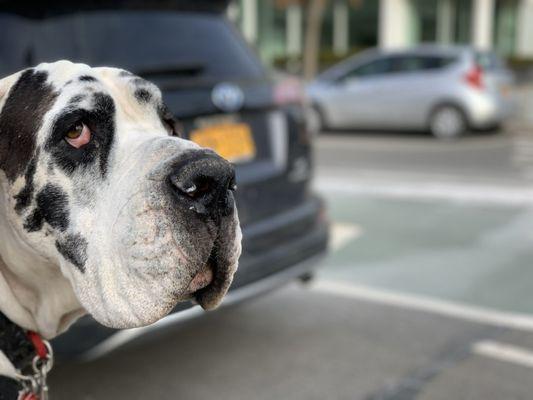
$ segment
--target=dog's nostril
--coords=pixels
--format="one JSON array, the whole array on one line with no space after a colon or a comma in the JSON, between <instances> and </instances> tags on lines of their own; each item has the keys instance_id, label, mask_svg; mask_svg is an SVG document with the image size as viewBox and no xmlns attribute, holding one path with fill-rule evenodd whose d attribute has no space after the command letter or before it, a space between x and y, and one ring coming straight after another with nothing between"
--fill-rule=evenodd
<instances>
[{"instance_id":1,"label":"dog's nostril","mask_svg":"<svg viewBox=\"0 0 533 400\"><path fill-rule=\"evenodd\" d=\"M170 175L169 178L170 183L178 197L185 199L189 209L201 214L223 214L233 208L232 196L228 193L236 189L234 168L227 161L212 153L206 153L202 152L178 164Z\"/></svg>"},{"instance_id":2,"label":"dog's nostril","mask_svg":"<svg viewBox=\"0 0 533 400\"><path fill-rule=\"evenodd\" d=\"M186 195L191 198L197 198L210 192L214 184L207 179L203 177L199 177L196 181L184 185L180 182L174 183L174 187L175 186Z\"/></svg>"}]
</instances>

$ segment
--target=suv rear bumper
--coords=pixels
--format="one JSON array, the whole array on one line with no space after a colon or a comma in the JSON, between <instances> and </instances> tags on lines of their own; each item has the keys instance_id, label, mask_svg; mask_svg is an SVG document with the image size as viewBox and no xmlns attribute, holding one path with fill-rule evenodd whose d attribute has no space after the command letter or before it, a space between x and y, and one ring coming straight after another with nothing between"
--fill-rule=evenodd
<instances>
[{"instance_id":1,"label":"suv rear bumper","mask_svg":"<svg viewBox=\"0 0 533 400\"><path fill-rule=\"evenodd\" d=\"M240 266L231 289L235 289L266 277L272 274L290 267L314 256L326 252L329 236L329 224L326 220L323 201L316 197L311 197L308 201L295 208L293 208L248 227L243 227L243 254L240 261Z\"/></svg>"}]
</instances>

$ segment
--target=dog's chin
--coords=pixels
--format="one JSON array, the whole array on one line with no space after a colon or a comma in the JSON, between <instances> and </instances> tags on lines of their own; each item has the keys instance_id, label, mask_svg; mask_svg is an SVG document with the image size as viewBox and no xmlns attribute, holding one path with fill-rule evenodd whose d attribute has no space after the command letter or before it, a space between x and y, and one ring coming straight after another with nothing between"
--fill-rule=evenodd
<instances>
[{"instance_id":1,"label":"dog's chin","mask_svg":"<svg viewBox=\"0 0 533 400\"><path fill-rule=\"evenodd\" d=\"M197 271L193 276L186 279L176 279L176 273L169 273L165 276L156 277L145 275L139 276L132 272L126 285L116 284L106 285L95 293L87 287L81 288L78 292L81 303L89 314L98 322L107 327L118 329L136 328L150 325L167 316L179 303L189 301L199 304L204 310L211 310L217 307L222 301L232 281L233 273L236 269L236 265L229 266L210 258L208 262ZM123 282L125 279L115 279L115 282Z\"/></svg>"}]
</instances>

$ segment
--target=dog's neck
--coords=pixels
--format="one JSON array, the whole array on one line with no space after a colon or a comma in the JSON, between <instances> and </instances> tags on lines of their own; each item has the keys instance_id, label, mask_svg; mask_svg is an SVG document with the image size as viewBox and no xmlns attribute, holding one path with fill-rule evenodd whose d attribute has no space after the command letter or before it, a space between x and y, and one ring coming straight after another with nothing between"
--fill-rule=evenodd
<instances>
[{"instance_id":1,"label":"dog's neck","mask_svg":"<svg viewBox=\"0 0 533 400\"><path fill-rule=\"evenodd\" d=\"M78 301L68 280L64 277L59 268L34 252L22 239L18 238L16 231L9 223L6 214L8 210L5 203L5 193L0 185L0 309L8 318L21 327L38 332L46 338L50 339L65 331L74 321L85 313Z\"/></svg>"},{"instance_id":2,"label":"dog's neck","mask_svg":"<svg viewBox=\"0 0 533 400\"><path fill-rule=\"evenodd\" d=\"M74 321L85 313L75 296L68 281L62 276L58 269L56 273L52 272L49 265L34 264L35 268L24 268L23 264L17 265L15 273L0 257L0 311L18 325L26 329L37 331L46 338L52 338L65 331ZM35 276L35 281L27 278L27 272L34 273L37 268L42 268L46 272ZM21 266L25 270L21 272Z\"/></svg>"}]
</instances>

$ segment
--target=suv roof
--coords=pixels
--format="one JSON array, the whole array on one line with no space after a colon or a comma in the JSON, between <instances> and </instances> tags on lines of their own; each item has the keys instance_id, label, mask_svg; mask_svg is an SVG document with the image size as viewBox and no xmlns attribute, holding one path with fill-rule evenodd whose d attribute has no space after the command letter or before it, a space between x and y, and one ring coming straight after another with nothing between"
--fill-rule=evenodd
<instances>
[{"instance_id":1,"label":"suv roof","mask_svg":"<svg viewBox=\"0 0 533 400\"><path fill-rule=\"evenodd\" d=\"M6 12L16 14L27 18L40 19L64 14L68 14L83 11L123 9L128 10L179 10L213 12L224 12L229 4L231 0L129 0L81 0L77 1L59 0L52 3L40 1L30 1L0 0L0 12Z\"/></svg>"},{"instance_id":2,"label":"suv roof","mask_svg":"<svg viewBox=\"0 0 533 400\"><path fill-rule=\"evenodd\" d=\"M131 8L128 2L128 8L94 9L73 13L53 14L49 18L29 19L10 13L0 13L0 77L39 63L67 59L92 65L119 66L155 82L165 89L199 85L208 86L223 80L265 80L266 71L232 25L222 13L200 12L189 9L175 8L165 11L152 7L142 10Z\"/></svg>"}]
</instances>

